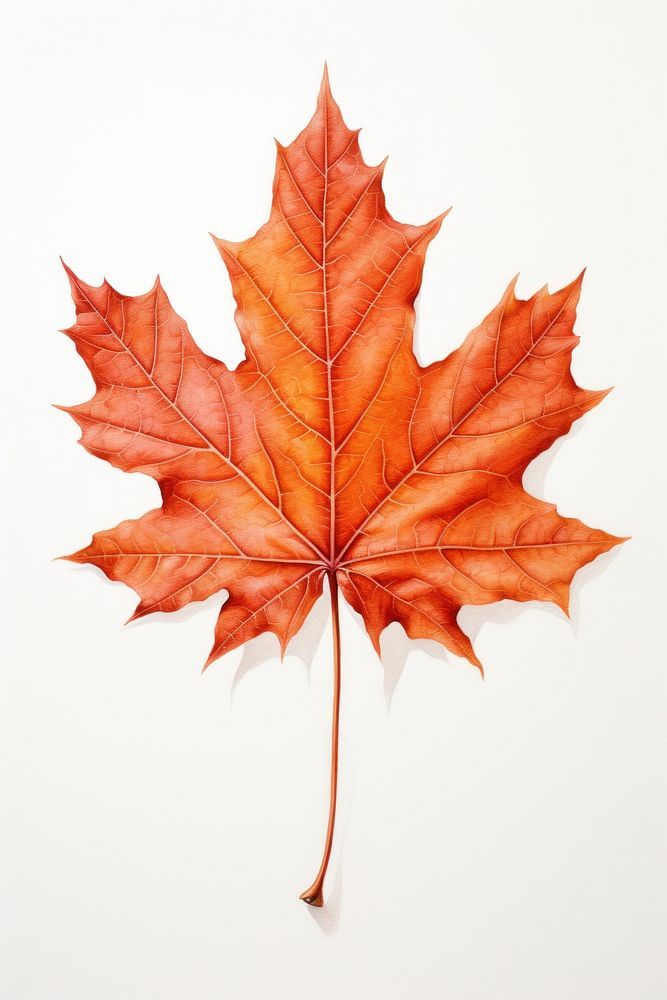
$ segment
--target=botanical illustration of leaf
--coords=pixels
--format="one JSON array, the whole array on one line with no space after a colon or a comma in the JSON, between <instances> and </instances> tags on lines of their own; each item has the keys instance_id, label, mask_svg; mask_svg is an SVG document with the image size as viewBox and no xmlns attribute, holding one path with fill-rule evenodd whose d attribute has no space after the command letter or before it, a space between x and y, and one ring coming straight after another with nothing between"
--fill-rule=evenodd
<instances>
[{"instance_id":1,"label":"botanical illustration of leaf","mask_svg":"<svg viewBox=\"0 0 667 1000\"><path fill-rule=\"evenodd\" d=\"M357 132L347 129L324 74L314 117L289 147L278 144L270 220L242 243L214 239L231 278L245 358L235 370L201 352L158 281L144 296L123 296L108 284L88 286L67 268L78 318L68 333L94 377L97 392L87 403L65 408L81 426L83 447L126 472L143 472L159 482L163 506L94 536L89 545L68 558L93 564L134 589L140 598L134 617L177 609L226 590L208 663L263 632L274 631L284 652L329 580L334 631L334 709L331 806L324 857L318 877L302 898L320 906L335 817L340 686L339 590L361 617L379 654L382 629L397 620L411 638L433 638L481 669L470 641L456 622L461 607L506 599L551 601L567 612L570 585L576 570L623 540L559 515L554 506L529 495L521 485L525 467L607 394L578 387L570 371L576 309L583 275L558 292L542 289L526 301L517 298L513 281L499 304L448 358L422 368L413 351L414 311L427 249L445 216L417 227L396 222L386 209L382 185L383 164L370 168L362 159Z\"/></svg>"}]
</instances>

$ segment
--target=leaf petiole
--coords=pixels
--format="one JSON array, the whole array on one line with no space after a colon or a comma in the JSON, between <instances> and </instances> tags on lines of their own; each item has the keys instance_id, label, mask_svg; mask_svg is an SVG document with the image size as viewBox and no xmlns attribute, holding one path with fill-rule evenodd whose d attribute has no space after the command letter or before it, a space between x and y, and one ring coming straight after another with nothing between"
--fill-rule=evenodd
<instances>
[{"instance_id":1,"label":"leaf petiole","mask_svg":"<svg viewBox=\"0 0 667 1000\"><path fill-rule=\"evenodd\" d=\"M324 851L320 867L315 879L310 887L300 895L300 899L313 906L323 907L323 885L331 854L336 813L338 770L339 726L341 679L340 630L339 619L338 588L335 570L328 570L328 575L331 601L333 646L333 696L331 744L330 800L328 821Z\"/></svg>"}]
</instances>

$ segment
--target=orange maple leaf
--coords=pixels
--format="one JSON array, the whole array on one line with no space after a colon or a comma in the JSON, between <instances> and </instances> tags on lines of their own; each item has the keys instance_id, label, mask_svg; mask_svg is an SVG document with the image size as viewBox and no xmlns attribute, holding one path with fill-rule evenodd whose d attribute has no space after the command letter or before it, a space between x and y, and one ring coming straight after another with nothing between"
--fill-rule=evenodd
<instances>
[{"instance_id":1,"label":"orange maple leaf","mask_svg":"<svg viewBox=\"0 0 667 1000\"><path fill-rule=\"evenodd\" d=\"M162 507L102 533L69 559L91 563L135 589L141 599L134 616L175 610L225 589L229 594L217 621L209 662L266 630L277 634L283 653L329 579L334 629L334 704L330 815L323 861L315 881L301 898L320 906L335 817L340 686L339 590L362 617L377 652L382 629L399 621L410 637L435 639L479 667L471 642L456 623L461 606L508 599L552 601L565 611L574 571L622 540L559 515L554 506L529 495L521 486L525 467L607 394L578 388L570 371L575 313L582 277L551 295L545 288L526 301L516 299L512 283L499 304L448 358L421 368L413 353L414 301L419 290L427 245L440 229L443 215L420 227L397 223L386 210L382 186L383 164L369 168L361 157L357 132L346 128L325 73L315 114L306 128L289 147L278 146L270 220L245 242L215 241L231 277L246 357L234 371L199 350L182 319L175 313L159 281L144 296L122 296L107 283L90 287L68 270L78 318L68 332L94 377L97 390L91 401L67 409L81 426L83 447L124 470L149 474L160 484Z\"/></svg>"}]
</instances>

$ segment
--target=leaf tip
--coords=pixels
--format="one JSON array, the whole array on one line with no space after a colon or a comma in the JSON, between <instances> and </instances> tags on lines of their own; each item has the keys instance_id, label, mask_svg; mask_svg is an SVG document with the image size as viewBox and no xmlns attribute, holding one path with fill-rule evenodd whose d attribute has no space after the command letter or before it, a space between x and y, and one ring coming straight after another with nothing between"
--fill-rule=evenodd
<instances>
[{"instance_id":1,"label":"leaf tip","mask_svg":"<svg viewBox=\"0 0 667 1000\"><path fill-rule=\"evenodd\" d=\"M201 669L202 676L208 669L221 655L220 651L220 647L216 644L212 648L210 652Z\"/></svg>"},{"instance_id":2,"label":"leaf tip","mask_svg":"<svg viewBox=\"0 0 667 1000\"><path fill-rule=\"evenodd\" d=\"M427 228L431 228L433 232L433 236L437 235L445 218L449 215L452 210L452 206L449 206L446 210L436 216L427 224Z\"/></svg>"},{"instance_id":3,"label":"leaf tip","mask_svg":"<svg viewBox=\"0 0 667 1000\"><path fill-rule=\"evenodd\" d=\"M585 266L576 277L567 285L561 290L561 293L567 293L568 296L574 298L574 305L577 304L586 271Z\"/></svg>"},{"instance_id":4,"label":"leaf tip","mask_svg":"<svg viewBox=\"0 0 667 1000\"><path fill-rule=\"evenodd\" d=\"M131 616L123 623L123 627L125 627L145 616L148 612L142 606L141 602L135 609Z\"/></svg>"},{"instance_id":5,"label":"leaf tip","mask_svg":"<svg viewBox=\"0 0 667 1000\"><path fill-rule=\"evenodd\" d=\"M79 279L73 270L61 256L60 259L62 266L69 280L73 295L75 290L78 290L79 284Z\"/></svg>"},{"instance_id":6,"label":"leaf tip","mask_svg":"<svg viewBox=\"0 0 667 1000\"><path fill-rule=\"evenodd\" d=\"M92 542L83 548L74 552L56 557L56 561L66 561L78 564L82 564L90 561L89 554L90 549L93 543Z\"/></svg>"},{"instance_id":7,"label":"leaf tip","mask_svg":"<svg viewBox=\"0 0 667 1000\"><path fill-rule=\"evenodd\" d=\"M473 648L471 643L468 642L467 648L463 654L470 664L477 669L482 680L485 680L485 671L482 663L477 656Z\"/></svg>"},{"instance_id":8,"label":"leaf tip","mask_svg":"<svg viewBox=\"0 0 667 1000\"><path fill-rule=\"evenodd\" d=\"M506 290L505 294L505 298L507 299L513 296L517 300L516 291L516 287L521 273L517 271L512 278L509 283ZM540 291L546 291L546 285L545 285Z\"/></svg>"},{"instance_id":9,"label":"leaf tip","mask_svg":"<svg viewBox=\"0 0 667 1000\"><path fill-rule=\"evenodd\" d=\"M321 82L320 87L320 97L325 96L332 97L331 91L329 71L326 59L324 62Z\"/></svg>"}]
</instances>

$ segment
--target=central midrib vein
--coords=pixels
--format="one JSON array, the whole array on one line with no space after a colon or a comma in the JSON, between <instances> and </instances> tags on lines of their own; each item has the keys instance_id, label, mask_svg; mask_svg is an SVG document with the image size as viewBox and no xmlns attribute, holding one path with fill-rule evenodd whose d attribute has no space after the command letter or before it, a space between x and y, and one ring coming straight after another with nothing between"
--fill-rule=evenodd
<instances>
[{"instance_id":1,"label":"central midrib vein","mask_svg":"<svg viewBox=\"0 0 667 1000\"><path fill-rule=\"evenodd\" d=\"M323 305L327 376L327 387L330 451L330 519L329 564L333 565L335 557L336 494L335 487L335 420L332 391L332 360L330 340L327 277L327 210L329 165L328 158L328 97L325 90L324 99L324 128L323 133L324 155L324 182L322 212L322 261Z\"/></svg>"}]
</instances>

